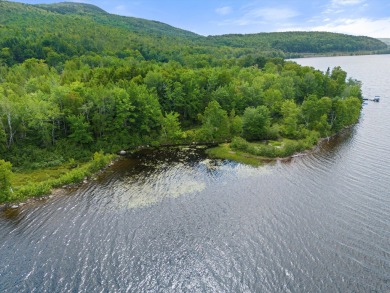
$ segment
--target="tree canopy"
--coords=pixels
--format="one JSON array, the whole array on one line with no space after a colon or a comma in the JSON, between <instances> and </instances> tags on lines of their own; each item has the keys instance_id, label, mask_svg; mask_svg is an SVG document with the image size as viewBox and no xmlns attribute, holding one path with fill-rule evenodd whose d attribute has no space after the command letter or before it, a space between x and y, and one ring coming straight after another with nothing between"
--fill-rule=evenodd
<instances>
[{"instance_id":1,"label":"tree canopy","mask_svg":"<svg viewBox=\"0 0 390 293\"><path fill-rule=\"evenodd\" d=\"M256 47L255 43L239 47L228 43L220 45L222 39L206 38L159 23L111 15L93 6L74 3L64 3L53 5L31 5L0 1L0 156L17 168L51 166L72 159L81 159L101 150L112 152L145 144L153 145L202 141L225 141L239 135L251 140L316 137L317 133L327 136L358 120L361 107L360 82L346 78L346 72L337 67L326 73L285 60L281 49ZM292 33L292 40L299 36Z\"/></svg>"}]
</instances>

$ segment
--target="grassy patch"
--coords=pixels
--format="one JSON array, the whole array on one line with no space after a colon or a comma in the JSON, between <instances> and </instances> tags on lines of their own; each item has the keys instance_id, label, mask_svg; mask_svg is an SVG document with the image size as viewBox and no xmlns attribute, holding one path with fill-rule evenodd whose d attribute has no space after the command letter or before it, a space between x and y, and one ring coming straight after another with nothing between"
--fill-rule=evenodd
<instances>
[{"instance_id":1,"label":"grassy patch","mask_svg":"<svg viewBox=\"0 0 390 293\"><path fill-rule=\"evenodd\" d=\"M280 140L277 141L271 140L267 142L269 143L268 144L273 146L276 147L282 147L283 143L283 140L280 141Z\"/></svg>"},{"instance_id":2,"label":"grassy patch","mask_svg":"<svg viewBox=\"0 0 390 293\"><path fill-rule=\"evenodd\" d=\"M276 142L272 141L271 143L267 142L249 142L244 139L239 137L235 137L232 141L230 145L233 150L237 151L241 151L255 156L269 158L283 158L288 157L296 153L312 148L315 143L317 143L318 137L313 135L314 136L308 136L307 138L298 140L294 140L283 138Z\"/></svg>"},{"instance_id":3,"label":"grassy patch","mask_svg":"<svg viewBox=\"0 0 390 293\"><path fill-rule=\"evenodd\" d=\"M230 159L242 163L257 166L267 161L277 158L284 158L311 148L318 142L318 134L313 132L313 133L304 139L297 140L293 140L285 138L281 138L278 140L274 140L258 142L249 142L240 137L235 137L230 144L222 144L215 148L210 149L206 152L211 158Z\"/></svg>"},{"instance_id":4,"label":"grassy patch","mask_svg":"<svg viewBox=\"0 0 390 293\"><path fill-rule=\"evenodd\" d=\"M254 166L258 166L263 164L263 158L239 151L233 150L231 149L230 144L222 144L217 147L209 149L205 152L212 158L215 158L232 160L237 162Z\"/></svg>"},{"instance_id":5,"label":"grassy patch","mask_svg":"<svg viewBox=\"0 0 390 293\"><path fill-rule=\"evenodd\" d=\"M58 178L71 170L70 166L67 164L63 164L59 166L35 170L32 170L24 172L19 172L15 173L11 181L12 186L17 189L30 183L37 183L49 180Z\"/></svg>"},{"instance_id":6,"label":"grassy patch","mask_svg":"<svg viewBox=\"0 0 390 293\"><path fill-rule=\"evenodd\" d=\"M105 155L101 152L96 152L93 157L89 162L78 165L76 168L72 168L73 163L64 164L59 166L30 171L14 173L11 183L13 190L12 196L4 200L9 202L16 201L21 201L31 197L36 197L49 194L53 188L60 187L70 184L80 183L85 178L97 172L107 166L112 159L114 159L115 155Z\"/></svg>"}]
</instances>

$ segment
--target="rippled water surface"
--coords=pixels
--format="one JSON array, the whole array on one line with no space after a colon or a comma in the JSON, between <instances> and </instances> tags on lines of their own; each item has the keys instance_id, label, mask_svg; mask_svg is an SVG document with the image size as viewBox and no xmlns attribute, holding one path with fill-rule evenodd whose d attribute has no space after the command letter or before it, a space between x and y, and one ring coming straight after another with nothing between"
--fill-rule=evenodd
<instances>
[{"instance_id":1,"label":"rippled water surface","mask_svg":"<svg viewBox=\"0 0 390 293\"><path fill-rule=\"evenodd\" d=\"M172 149L144 152L135 157L121 160L96 180L64 195L17 209L0 212L0 292L390 292L390 78L390 55L377 56L341 57L302 59L297 62L324 70L340 64L352 77L362 80L365 97L381 96L381 103L371 102L364 106L360 123L350 130L321 145L318 151L306 156L255 168L227 161L208 160L202 149Z\"/></svg>"}]
</instances>

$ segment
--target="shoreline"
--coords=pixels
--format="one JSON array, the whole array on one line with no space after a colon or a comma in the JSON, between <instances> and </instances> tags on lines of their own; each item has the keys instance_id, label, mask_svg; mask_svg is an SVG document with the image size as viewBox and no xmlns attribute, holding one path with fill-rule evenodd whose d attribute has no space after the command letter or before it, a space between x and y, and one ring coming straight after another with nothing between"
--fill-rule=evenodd
<instances>
[{"instance_id":1,"label":"shoreline","mask_svg":"<svg viewBox=\"0 0 390 293\"><path fill-rule=\"evenodd\" d=\"M278 161L282 162L286 162L298 157L302 157L317 152L324 143L329 141L342 134L349 130L357 124L353 124L343 128L343 129L336 133L335 133L328 137L319 138L316 144L315 144L310 148L300 151L295 152L291 155L283 157L274 157L258 156L248 153L244 151L236 150L231 149L230 146L227 146L229 149L228 153L224 152L226 156L220 156L213 154L206 153L213 158L219 159L232 160L244 164L248 164L254 166L260 166L260 165ZM219 144L215 149L220 147L224 144ZM232 158L236 156L236 159ZM225 146L228 144L226 142Z\"/></svg>"},{"instance_id":2,"label":"shoreline","mask_svg":"<svg viewBox=\"0 0 390 293\"><path fill-rule=\"evenodd\" d=\"M354 52L346 53L342 52L338 53L300 53L302 54L298 56L300 57L287 57L283 59L287 60L302 59L308 58L312 58L333 57L344 57L363 56L367 56L384 55L388 55L390 54L390 48L388 49L389 51L387 52Z\"/></svg>"},{"instance_id":3,"label":"shoreline","mask_svg":"<svg viewBox=\"0 0 390 293\"><path fill-rule=\"evenodd\" d=\"M77 190L101 174L108 168L112 166L123 157L131 153L136 152L144 148L131 151L126 151L126 155L120 155L111 160L108 164L96 172L84 177L80 182L71 183L58 187L53 187L48 194L40 196L35 196L29 197L24 200L16 200L0 204L0 212L10 209L17 209L34 203L48 200L58 196L62 196L73 190ZM210 158L226 160L232 160L242 164L246 164L254 166L258 166L265 164L279 161L286 162L298 157L302 157L318 151L323 143L332 139L355 126L351 125L328 137L320 138L316 144L311 148L300 152L296 152L290 156L282 157L262 157L239 151L238 156L245 159L243 161L234 159L230 157L220 157L214 156L206 151L207 154ZM214 142L206 143L198 143L170 145L162 145L156 148L173 147L181 147L216 146L212 148L207 149L209 150L215 149L229 142L218 143ZM255 160L259 163L252 164L250 163L250 159ZM231 151L236 154L238 151Z\"/></svg>"},{"instance_id":4,"label":"shoreline","mask_svg":"<svg viewBox=\"0 0 390 293\"><path fill-rule=\"evenodd\" d=\"M108 168L114 165L115 162L119 160L122 156L116 156L107 164L102 168L97 171L87 175L77 182L70 183L55 187L50 188L50 192L39 196L35 196L27 197L23 199L15 199L17 200L1 203L0 204L0 212L4 211L8 209L17 209L26 205L32 204L38 202L47 200L55 197L64 195L72 190L76 190L83 186L83 185L88 183L102 173ZM43 184L48 181L39 182ZM110 156L115 156L112 154L107 154Z\"/></svg>"}]
</instances>

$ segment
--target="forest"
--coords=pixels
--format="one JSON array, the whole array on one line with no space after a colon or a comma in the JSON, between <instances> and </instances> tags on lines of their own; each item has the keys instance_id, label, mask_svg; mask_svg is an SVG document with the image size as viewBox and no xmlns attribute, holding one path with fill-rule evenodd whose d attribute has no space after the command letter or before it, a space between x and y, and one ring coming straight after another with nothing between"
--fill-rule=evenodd
<instances>
[{"instance_id":1,"label":"forest","mask_svg":"<svg viewBox=\"0 0 390 293\"><path fill-rule=\"evenodd\" d=\"M266 157L287 156L315 145L319 138L329 136L358 121L362 103L361 85L358 81L347 78L347 74L340 66L323 72L285 60L284 47L276 38L272 48L260 49L251 45L236 47L234 41L220 44L222 38L215 41L161 23L110 15L91 5L71 3L38 6L0 1L0 202L47 193L52 187L79 180L108 163L108 157L104 155L147 145L152 146L232 141L231 148ZM42 185L27 182L16 186L12 182L17 173L69 165L66 181L58 178ZM250 142L268 142L279 143L277 148L265 143L255 146ZM371 49L383 48L382 43L375 47L373 42L367 42ZM291 45L295 43L297 34L291 35ZM73 168L82 165L83 171Z\"/></svg>"},{"instance_id":2,"label":"forest","mask_svg":"<svg viewBox=\"0 0 390 293\"><path fill-rule=\"evenodd\" d=\"M233 35L211 36L210 39L219 44L224 45L241 48L259 48L280 50L286 54L303 53L329 53L333 52L344 53L350 53L362 51L375 51L382 52L388 49L386 44L377 39L363 36L355 36L326 32L280 32L276 33L265 33L241 35Z\"/></svg>"}]
</instances>

